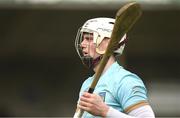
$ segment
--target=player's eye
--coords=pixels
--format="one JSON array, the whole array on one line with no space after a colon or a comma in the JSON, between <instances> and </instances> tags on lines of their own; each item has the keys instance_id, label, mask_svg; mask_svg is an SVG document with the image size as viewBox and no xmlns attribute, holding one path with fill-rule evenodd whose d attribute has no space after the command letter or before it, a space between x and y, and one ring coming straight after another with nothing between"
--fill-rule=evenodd
<instances>
[{"instance_id":1,"label":"player's eye","mask_svg":"<svg viewBox=\"0 0 180 118\"><path fill-rule=\"evenodd\" d=\"M86 40L90 41L91 40L94 38L90 37L86 37Z\"/></svg>"},{"instance_id":2,"label":"player's eye","mask_svg":"<svg viewBox=\"0 0 180 118\"><path fill-rule=\"evenodd\" d=\"M93 40L93 36L91 35L85 35L84 34L83 39L88 41Z\"/></svg>"}]
</instances>

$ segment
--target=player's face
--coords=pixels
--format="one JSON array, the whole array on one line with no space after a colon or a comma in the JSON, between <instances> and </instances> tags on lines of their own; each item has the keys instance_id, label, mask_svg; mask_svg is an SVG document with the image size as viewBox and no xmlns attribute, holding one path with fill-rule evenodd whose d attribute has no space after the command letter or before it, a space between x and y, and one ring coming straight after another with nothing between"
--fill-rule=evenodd
<instances>
[{"instance_id":1,"label":"player's face","mask_svg":"<svg viewBox=\"0 0 180 118\"><path fill-rule=\"evenodd\" d=\"M89 56L93 58L94 59L98 57L100 55L96 53L96 48L94 43L93 42L93 33L83 33L83 39L81 43L82 50L83 54L83 56Z\"/></svg>"}]
</instances>

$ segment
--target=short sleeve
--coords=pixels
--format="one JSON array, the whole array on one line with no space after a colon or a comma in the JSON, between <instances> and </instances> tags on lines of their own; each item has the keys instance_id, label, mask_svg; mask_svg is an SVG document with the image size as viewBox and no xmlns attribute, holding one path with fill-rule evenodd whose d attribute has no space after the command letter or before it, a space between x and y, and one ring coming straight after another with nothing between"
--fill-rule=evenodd
<instances>
[{"instance_id":1,"label":"short sleeve","mask_svg":"<svg viewBox=\"0 0 180 118\"><path fill-rule=\"evenodd\" d=\"M117 93L117 98L121 105L123 109L124 110L129 107L134 105L143 101L147 101L147 91L144 84L141 79L137 76L132 74L133 75L128 75L124 77L120 83Z\"/></svg>"}]
</instances>

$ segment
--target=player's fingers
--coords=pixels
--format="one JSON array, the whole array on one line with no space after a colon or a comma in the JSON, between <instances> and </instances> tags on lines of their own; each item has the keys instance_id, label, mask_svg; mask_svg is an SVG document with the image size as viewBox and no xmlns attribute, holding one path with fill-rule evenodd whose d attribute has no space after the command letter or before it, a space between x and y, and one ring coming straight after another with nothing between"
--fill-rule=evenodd
<instances>
[{"instance_id":1,"label":"player's fingers","mask_svg":"<svg viewBox=\"0 0 180 118\"><path fill-rule=\"evenodd\" d=\"M92 101L92 98L84 97L86 96L81 96L80 99L80 101L89 102L87 103L92 103L93 99Z\"/></svg>"},{"instance_id":2,"label":"player's fingers","mask_svg":"<svg viewBox=\"0 0 180 118\"><path fill-rule=\"evenodd\" d=\"M80 106L89 107L93 106L92 105L92 104L87 102L81 101L79 103Z\"/></svg>"},{"instance_id":3,"label":"player's fingers","mask_svg":"<svg viewBox=\"0 0 180 118\"><path fill-rule=\"evenodd\" d=\"M83 106L79 104L78 107L83 110L88 111L90 111L90 108L85 106Z\"/></svg>"},{"instance_id":4,"label":"player's fingers","mask_svg":"<svg viewBox=\"0 0 180 118\"><path fill-rule=\"evenodd\" d=\"M93 96L93 94L86 92L84 92L83 95L84 97L88 97L89 98Z\"/></svg>"}]
</instances>

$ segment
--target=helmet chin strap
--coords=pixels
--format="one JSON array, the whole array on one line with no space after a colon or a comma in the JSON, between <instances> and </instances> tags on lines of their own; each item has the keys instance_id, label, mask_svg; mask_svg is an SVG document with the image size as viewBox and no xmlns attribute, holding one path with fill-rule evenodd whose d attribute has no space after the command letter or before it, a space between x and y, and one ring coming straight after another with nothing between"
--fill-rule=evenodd
<instances>
[{"instance_id":1,"label":"helmet chin strap","mask_svg":"<svg viewBox=\"0 0 180 118\"><path fill-rule=\"evenodd\" d=\"M92 61L92 64L93 68L97 66L102 58L104 56L102 55L99 56L95 59Z\"/></svg>"},{"instance_id":2,"label":"helmet chin strap","mask_svg":"<svg viewBox=\"0 0 180 118\"><path fill-rule=\"evenodd\" d=\"M99 63L102 58L104 53L105 53L105 51L101 51L97 48L96 47L96 52L101 55L99 56L98 57L94 59L92 57L88 57L91 58L91 66L88 68L95 68Z\"/></svg>"},{"instance_id":3,"label":"helmet chin strap","mask_svg":"<svg viewBox=\"0 0 180 118\"><path fill-rule=\"evenodd\" d=\"M104 51L99 50L98 46L97 48L96 46L96 52L101 55L99 56L95 59L92 60L92 66L93 68L97 66L102 58L104 53L105 53L105 49Z\"/></svg>"},{"instance_id":4,"label":"helmet chin strap","mask_svg":"<svg viewBox=\"0 0 180 118\"><path fill-rule=\"evenodd\" d=\"M89 56L82 58L82 61L85 66L90 69L92 69L97 66L102 58L103 55L98 56L96 59L93 59L93 58Z\"/></svg>"},{"instance_id":5,"label":"helmet chin strap","mask_svg":"<svg viewBox=\"0 0 180 118\"><path fill-rule=\"evenodd\" d=\"M105 49L104 51L99 50L98 46L97 48L96 46L96 52L101 55L94 59L92 57L88 56L83 58L83 64L86 65L87 68L91 69L92 67L92 69L97 66L102 58L104 53L105 53Z\"/></svg>"}]
</instances>

